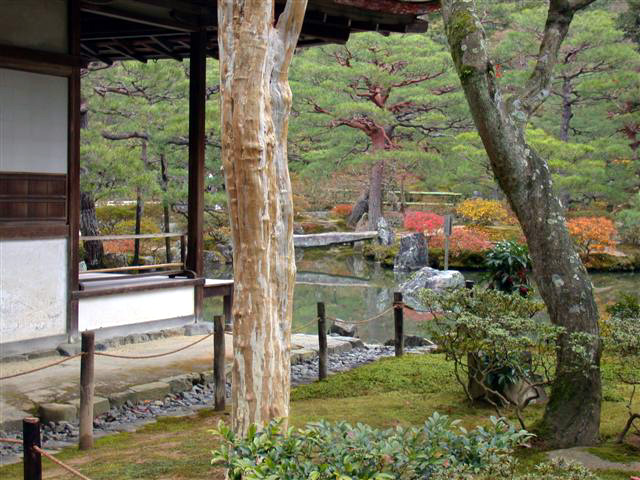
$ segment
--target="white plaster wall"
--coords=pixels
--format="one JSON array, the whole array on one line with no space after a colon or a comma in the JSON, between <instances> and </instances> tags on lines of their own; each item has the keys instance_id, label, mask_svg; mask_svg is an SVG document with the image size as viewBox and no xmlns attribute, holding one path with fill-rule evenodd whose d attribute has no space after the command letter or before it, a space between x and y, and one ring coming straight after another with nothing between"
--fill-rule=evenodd
<instances>
[{"instance_id":1,"label":"white plaster wall","mask_svg":"<svg viewBox=\"0 0 640 480\"><path fill-rule=\"evenodd\" d=\"M80 331L134 324L194 315L194 286L138 292L89 298L79 300L79 327Z\"/></svg>"},{"instance_id":2,"label":"white plaster wall","mask_svg":"<svg viewBox=\"0 0 640 480\"><path fill-rule=\"evenodd\" d=\"M67 26L67 0L0 0L0 44L9 45L53 52L68 53Z\"/></svg>"},{"instance_id":3,"label":"white plaster wall","mask_svg":"<svg viewBox=\"0 0 640 480\"><path fill-rule=\"evenodd\" d=\"M0 171L13 172L67 173L67 143L68 79L59 77L4 69L0 69Z\"/></svg>"},{"instance_id":4,"label":"white plaster wall","mask_svg":"<svg viewBox=\"0 0 640 480\"><path fill-rule=\"evenodd\" d=\"M3 343L62 334L66 332L67 286L66 276L67 270L67 239L46 239L42 240L0 240L0 343Z\"/></svg>"}]
</instances>

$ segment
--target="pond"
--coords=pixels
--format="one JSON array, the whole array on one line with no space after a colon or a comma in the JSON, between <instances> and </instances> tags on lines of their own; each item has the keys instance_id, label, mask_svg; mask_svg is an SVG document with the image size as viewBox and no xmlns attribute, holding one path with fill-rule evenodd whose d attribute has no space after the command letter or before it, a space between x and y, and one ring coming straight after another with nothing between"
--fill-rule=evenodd
<instances>
[{"instance_id":1,"label":"pond","mask_svg":"<svg viewBox=\"0 0 640 480\"><path fill-rule=\"evenodd\" d=\"M368 260L348 247L338 247L324 250L305 250L297 261L297 276L294 294L294 309L293 332L317 333L315 322L317 302L325 302L326 315L352 322L358 322L375 316L389 308L393 299L393 293L404 279L395 277L392 270L383 268L376 262ZM592 273L591 277L595 288L596 299L600 308L614 301L621 292L637 294L640 290L640 273ZM372 322L358 325L358 334L363 341L370 343L382 343L394 337L393 313L389 312ZM405 334L421 334L424 314L405 310ZM232 278L231 266L208 266L206 273L208 278ZM210 299L205 306L205 314L208 319L215 313L222 311L217 299ZM483 277L483 272L463 272L465 278L480 282Z\"/></svg>"}]
</instances>

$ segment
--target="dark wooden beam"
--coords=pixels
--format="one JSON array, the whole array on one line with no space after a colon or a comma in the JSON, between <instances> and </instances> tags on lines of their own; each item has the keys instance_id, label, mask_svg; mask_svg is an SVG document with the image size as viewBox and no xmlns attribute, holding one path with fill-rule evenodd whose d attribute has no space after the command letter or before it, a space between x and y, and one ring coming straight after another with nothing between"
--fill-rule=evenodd
<instances>
[{"instance_id":1,"label":"dark wooden beam","mask_svg":"<svg viewBox=\"0 0 640 480\"><path fill-rule=\"evenodd\" d=\"M71 293L79 289L79 239L80 217L80 105L81 101L80 66L74 66L71 73L68 84L68 123L67 202L67 220L69 232L67 278L68 291L67 314L67 333L70 339L78 339L78 304ZM80 0L68 0L68 27L69 53L75 57L80 57Z\"/></svg>"},{"instance_id":2,"label":"dark wooden beam","mask_svg":"<svg viewBox=\"0 0 640 480\"><path fill-rule=\"evenodd\" d=\"M7 240L26 239L63 238L69 236L69 225L62 223L49 223L45 222L29 223L18 223L14 222L6 223L2 222L0 225L0 239Z\"/></svg>"},{"instance_id":3,"label":"dark wooden beam","mask_svg":"<svg viewBox=\"0 0 640 480\"><path fill-rule=\"evenodd\" d=\"M440 10L440 5L438 0L416 3L418 2L412 2L393 0L332 0L337 4L346 6L359 8L365 11L380 13L388 15L422 15Z\"/></svg>"},{"instance_id":4,"label":"dark wooden beam","mask_svg":"<svg viewBox=\"0 0 640 480\"><path fill-rule=\"evenodd\" d=\"M322 40L326 42L342 44L346 43L349 38L350 32L349 28L336 27L305 22L302 27L301 35L305 37L311 37Z\"/></svg>"},{"instance_id":5,"label":"dark wooden beam","mask_svg":"<svg viewBox=\"0 0 640 480\"><path fill-rule=\"evenodd\" d=\"M107 6L101 5L96 5L82 1L82 11L104 16L141 24L164 28L177 31L190 32L196 31L199 27L196 25L190 25L167 18L161 18L145 16L135 12L122 10Z\"/></svg>"},{"instance_id":6,"label":"dark wooden beam","mask_svg":"<svg viewBox=\"0 0 640 480\"><path fill-rule=\"evenodd\" d=\"M188 236L186 268L195 272L197 276L202 276L204 272L203 259L203 228L205 171L204 167L206 138L205 133L206 74L206 49L207 35L205 31L191 33L189 100L189 135L188 198ZM197 320L202 319L203 290L201 286L195 288L195 315Z\"/></svg>"},{"instance_id":7,"label":"dark wooden beam","mask_svg":"<svg viewBox=\"0 0 640 480\"><path fill-rule=\"evenodd\" d=\"M120 294L125 294L135 292L139 292L193 286L202 290L205 280L202 278L196 278L192 279L175 279L167 280L163 279L153 282L119 286L107 287L92 287L89 289L72 291L72 298L77 302L78 299Z\"/></svg>"},{"instance_id":8,"label":"dark wooden beam","mask_svg":"<svg viewBox=\"0 0 640 480\"><path fill-rule=\"evenodd\" d=\"M69 77L72 73L73 68L83 66L83 61L79 55L54 53L6 45L0 45L0 68L4 68L27 71L43 74L58 76Z\"/></svg>"}]
</instances>

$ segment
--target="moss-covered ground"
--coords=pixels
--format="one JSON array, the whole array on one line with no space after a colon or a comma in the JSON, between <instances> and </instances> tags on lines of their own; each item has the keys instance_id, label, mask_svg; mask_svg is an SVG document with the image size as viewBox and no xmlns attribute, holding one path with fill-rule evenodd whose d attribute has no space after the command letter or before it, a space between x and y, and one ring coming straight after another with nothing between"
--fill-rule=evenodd
<instances>
[{"instance_id":1,"label":"moss-covered ground","mask_svg":"<svg viewBox=\"0 0 640 480\"><path fill-rule=\"evenodd\" d=\"M442 355L429 355L408 355L400 359L385 359L349 372L335 375L324 381L296 388L292 393L292 423L297 426L319 419L364 422L379 427L388 427L396 425L420 425L435 411L460 419L466 428L488 423L488 417L494 414L493 409L480 405L472 405L466 401L452 374L451 366ZM223 479L223 473L210 465L210 450L216 446L215 438L208 432L221 420L228 420L228 413L219 414L209 410L204 410L190 417L164 418L135 432L112 435L98 440L94 449L88 452L81 452L74 448L67 448L57 456L94 480L107 479ZM617 384L605 365L603 369L604 397L601 428L604 444L588 450L597 456L624 464L640 457L640 449L631 445L619 446L612 441L626 420L625 401L629 393L625 387ZM522 469L528 469L545 458L545 453L534 448L517 452ZM73 478L50 462L44 461L44 478L53 479ZM0 467L0 478L5 480L22 478L22 464ZM629 480L629 470L607 470L596 472L605 480ZM526 410L526 420L535 431L535 424L541 417L544 407L533 405ZM635 408L640 410L640 400L636 400Z\"/></svg>"}]
</instances>

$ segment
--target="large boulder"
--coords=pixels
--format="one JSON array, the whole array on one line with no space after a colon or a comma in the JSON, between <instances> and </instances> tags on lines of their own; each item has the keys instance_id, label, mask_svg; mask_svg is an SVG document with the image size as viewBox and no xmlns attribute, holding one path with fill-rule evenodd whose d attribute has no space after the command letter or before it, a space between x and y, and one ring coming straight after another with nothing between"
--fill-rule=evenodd
<instances>
[{"instance_id":1,"label":"large boulder","mask_svg":"<svg viewBox=\"0 0 640 480\"><path fill-rule=\"evenodd\" d=\"M345 337L357 337L357 326L353 324L344 321L340 319L336 319L332 324L330 328L329 333L334 334Z\"/></svg>"},{"instance_id":2,"label":"large boulder","mask_svg":"<svg viewBox=\"0 0 640 480\"><path fill-rule=\"evenodd\" d=\"M378 242L382 245L388 246L392 245L395 239L395 235L392 229L384 217L380 217L377 224Z\"/></svg>"},{"instance_id":3,"label":"large boulder","mask_svg":"<svg viewBox=\"0 0 640 480\"><path fill-rule=\"evenodd\" d=\"M403 294L404 303L416 311L425 311L429 310L419 301L419 294L422 289L430 289L439 292L456 288L465 288L465 283L464 276L458 271L454 270L442 271L428 267L424 267L417 272L407 281L400 286L400 289Z\"/></svg>"},{"instance_id":4,"label":"large boulder","mask_svg":"<svg viewBox=\"0 0 640 480\"><path fill-rule=\"evenodd\" d=\"M421 233L416 233L403 237L400 241L400 248L394 262L394 270L403 271L407 271L418 270L427 266L427 245L425 236Z\"/></svg>"}]
</instances>

